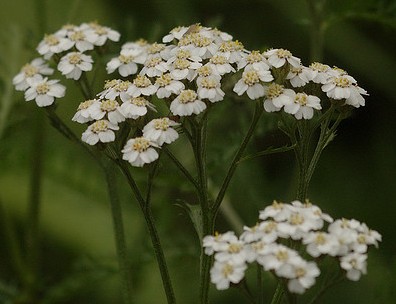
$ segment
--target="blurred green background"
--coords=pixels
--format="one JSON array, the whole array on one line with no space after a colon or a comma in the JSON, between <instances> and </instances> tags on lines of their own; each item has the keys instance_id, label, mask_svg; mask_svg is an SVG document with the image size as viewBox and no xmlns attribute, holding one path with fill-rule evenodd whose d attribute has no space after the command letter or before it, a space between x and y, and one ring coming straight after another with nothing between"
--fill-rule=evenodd
<instances>
[{"instance_id":1,"label":"blurred green background","mask_svg":"<svg viewBox=\"0 0 396 304\"><path fill-rule=\"evenodd\" d=\"M198 22L208 26L215 26L231 34L249 49L286 48L302 59L304 65L310 64L311 19L306 0L251 1L191 0L146 1L74 0L64 1L2 0L0 14L0 183L0 304L19 293L20 283L15 270L19 267L7 238L7 229L15 234L16 244L12 248L21 248L23 257L28 249L25 241L36 227L29 227L29 200L39 199L40 206L38 266L40 277L41 303L121 303L111 221L103 175L95 163L82 150L58 134L49 124L44 114L32 103L25 103L22 92L14 92L11 81L22 65L37 56L34 50L44 33L52 33L68 22L76 24L95 20L121 32L123 42L144 38L154 43L174 27ZM323 303L394 303L396 298L396 239L395 235L396 199L396 102L395 98L396 44L396 1L388 0L333 0L327 2L324 14L324 29L323 62L346 69L370 95L366 99L366 107L355 110L353 116L342 123L337 136L324 153L312 181L310 199L333 217L356 218L382 234L383 240L379 249L370 252L367 275L359 283L345 282L335 287L323 297ZM179 303L194 303L197 297L199 244L187 215L177 204L181 200L195 203L191 187L183 185L183 179L171 165L164 164L156 181L153 202L154 214L164 246ZM227 198L245 225L254 225L259 211L275 199L287 201L293 199L296 178L293 155L288 153L261 158L244 163L238 169ZM126 185L121 180L120 186L137 303L166 303L145 225L138 208ZM215 190L221 180L223 162L229 160L248 125L252 108L238 105L222 104L210 119L212 132L209 143L209 172ZM285 139L274 129L272 116L265 115L250 147L252 151L283 144ZM76 91L60 101L59 113L69 122L81 98ZM212 303L245 303L237 290L220 291L211 290ZM221 214L215 227L220 231L233 229ZM270 300L275 284L269 277L265 296ZM185 142L181 141L172 148L178 153L183 152ZM69 126L79 133L83 130L70 121ZM136 174L144 179L144 169L136 169Z\"/></svg>"}]
</instances>

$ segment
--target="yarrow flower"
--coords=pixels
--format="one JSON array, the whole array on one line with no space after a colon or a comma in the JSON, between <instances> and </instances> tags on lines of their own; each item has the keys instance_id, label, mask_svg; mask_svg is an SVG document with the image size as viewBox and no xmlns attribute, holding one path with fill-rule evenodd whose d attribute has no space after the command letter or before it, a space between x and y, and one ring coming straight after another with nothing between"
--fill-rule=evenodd
<instances>
[{"instance_id":1,"label":"yarrow flower","mask_svg":"<svg viewBox=\"0 0 396 304\"><path fill-rule=\"evenodd\" d=\"M244 227L244 231L239 238L231 231L221 234L210 235L203 238L203 246L207 255L214 255L214 262L211 272L211 280L218 290L229 288L230 284L240 282L243 278L248 264L256 262L265 270L273 272L277 277L285 279L290 293L301 294L314 285L317 277L321 274L317 262L303 259L299 252L284 245L282 240L290 238L306 246L306 252L315 259L325 254L339 260L340 268L345 270L346 278L357 281L366 271L367 250L370 245L377 246L381 238L380 233L369 229L366 225L354 220L343 219L334 221L330 216L322 212L320 208L307 201L303 203L294 200L291 204L286 204L275 201L271 205L262 210L259 217L262 221L251 227ZM326 232L322 230L326 222L330 223Z\"/></svg>"},{"instance_id":2,"label":"yarrow flower","mask_svg":"<svg viewBox=\"0 0 396 304\"><path fill-rule=\"evenodd\" d=\"M27 83L28 83L29 87L25 92L25 101L35 100L37 105L40 107L45 107L50 105L54 103L55 98L59 98L64 97L66 89L63 85L59 84L59 80L48 80L48 78L42 78L39 74L34 77L26 79Z\"/></svg>"},{"instance_id":3,"label":"yarrow flower","mask_svg":"<svg viewBox=\"0 0 396 304\"><path fill-rule=\"evenodd\" d=\"M161 146L165 143L169 144L176 140L179 136L177 131L171 127L179 126L179 124L172 120L166 117L162 118L154 119L149 122L143 129L143 136L147 139Z\"/></svg>"},{"instance_id":4,"label":"yarrow flower","mask_svg":"<svg viewBox=\"0 0 396 304\"><path fill-rule=\"evenodd\" d=\"M119 128L118 126L113 124L107 120L98 120L91 124L88 128L82 135L82 141L83 141L90 145L94 145L98 143L99 142L106 143L111 142L115 140L115 134L113 130L118 130Z\"/></svg>"},{"instance_id":5,"label":"yarrow flower","mask_svg":"<svg viewBox=\"0 0 396 304\"><path fill-rule=\"evenodd\" d=\"M198 114L205 110L207 106L204 102L200 100L197 93L192 90L184 90L171 102L170 108L171 112L175 115L184 116L189 116L193 114Z\"/></svg>"},{"instance_id":6,"label":"yarrow flower","mask_svg":"<svg viewBox=\"0 0 396 304\"><path fill-rule=\"evenodd\" d=\"M123 159L128 161L132 166L141 167L146 163L150 163L156 160L159 156L157 152L153 147L159 147L155 143L149 140L144 137L133 138L128 140L121 152L123 153Z\"/></svg>"},{"instance_id":7,"label":"yarrow flower","mask_svg":"<svg viewBox=\"0 0 396 304\"><path fill-rule=\"evenodd\" d=\"M29 88L29 84L26 80L32 78L38 75L52 75L54 70L48 66L48 64L41 58L37 58L26 64L22 67L21 72L16 75L13 79L13 86L14 84L16 90L21 91L23 91Z\"/></svg>"},{"instance_id":8,"label":"yarrow flower","mask_svg":"<svg viewBox=\"0 0 396 304\"><path fill-rule=\"evenodd\" d=\"M92 65L93 61L91 56L78 52L71 52L62 57L58 65L58 69L66 78L70 78L76 80L78 80L81 76L82 72L84 72L92 70Z\"/></svg>"}]
</instances>

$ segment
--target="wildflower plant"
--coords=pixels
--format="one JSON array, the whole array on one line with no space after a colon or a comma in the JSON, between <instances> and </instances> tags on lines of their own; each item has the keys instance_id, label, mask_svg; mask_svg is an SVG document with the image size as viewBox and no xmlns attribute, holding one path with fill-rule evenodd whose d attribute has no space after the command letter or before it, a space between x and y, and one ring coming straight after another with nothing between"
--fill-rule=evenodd
<instances>
[{"instance_id":1,"label":"wildflower plant","mask_svg":"<svg viewBox=\"0 0 396 304\"><path fill-rule=\"evenodd\" d=\"M61 133L84 148L104 170L108 184L119 264L123 280L124 300L130 303L132 294L121 211L113 181L116 168L123 173L145 218L158 263L168 304L176 301L164 254L151 211L151 198L152 186L161 161L171 161L196 191L198 205L185 204L201 241L199 303L208 303L210 282L219 290L246 284L245 272L253 262L262 270L271 272L279 282L272 303L281 303L283 295L289 303L295 303L297 296L312 288L321 273L320 262L326 254L337 262L339 272L334 281L344 278L357 281L366 271L368 249L382 240L380 234L358 221L345 219L335 220L308 201L308 190L311 178L323 150L333 139L338 126L354 109L364 106L367 93L347 71L318 62L304 66L300 59L286 49L249 50L227 33L198 24L174 28L158 42L152 43L142 40L123 43L120 52L101 67L99 58L108 50L107 45L119 41L120 33L96 23L84 23L78 26L68 24L53 34L46 35L36 48L40 56L22 68L13 80L16 90L24 91L26 101L35 101L38 106L44 108L53 124ZM244 231L239 237L232 231L220 234L215 232L216 217L237 167L242 160L287 151L294 151L299 172L296 200L288 204L275 201L261 211L256 226L244 227ZM207 136L211 131L207 121L219 102L232 103L242 99L244 108L255 108L249 127L230 164L226 164L226 173L215 196L208 188L207 151ZM279 129L289 138L289 145L269 149L245 156L245 152L264 111L272 114L277 121ZM71 120L86 127L81 135L75 135L60 118L56 112L58 102L76 102L76 111ZM191 146L196 168L187 167L172 151L172 143L183 136ZM74 80L84 97L77 101L66 101L66 86L58 79L51 79L55 71L57 76ZM107 71L109 79L105 80L101 91L93 92L92 81L99 82L94 75L90 80L87 74L99 69ZM134 178L135 167L143 167L149 179L145 194ZM319 291L312 303L324 292Z\"/></svg>"}]
</instances>

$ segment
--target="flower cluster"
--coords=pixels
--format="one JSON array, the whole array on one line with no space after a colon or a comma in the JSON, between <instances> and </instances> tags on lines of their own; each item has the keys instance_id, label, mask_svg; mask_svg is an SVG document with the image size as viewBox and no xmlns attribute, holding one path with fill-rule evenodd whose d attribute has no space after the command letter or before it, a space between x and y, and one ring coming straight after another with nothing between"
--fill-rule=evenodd
<instances>
[{"instance_id":1,"label":"flower cluster","mask_svg":"<svg viewBox=\"0 0 396 304\"><path fill-rule=\"evenodd\" d=\"M122 151L124 159L137 166L154 161L158 156L154 148L173 141L178 137L173 128L178 123L168 117L175 116L176 121L187 119L191 116L199 115L215 103L224 100L228 87L239 96L246 94L250 100L262 100L264 109L268 112L277 112L281 110L292 115L297 119L312 119L316 112L319 116L326 107L323 98L340 106L349 105L355 107L364 105L365 90L359 87L355 79L339 68L332 68L322 63L314 63L307 67L301 65L301 60L285 49L271 49L264 52L246 50L243 44L228 34L217 29L196 24L188 27L177 27L164 36L161 43L149 43L144 40L124 43L119 54L107 63L106 69L109 74L118 72L120 77L106 82L103 91L80 104L72 120L89 126L82 136L82 140L90 145L114 142L121 123L135 121L132 126L137 128L137 137L127 143ZM65 87L56 80L50 80L44 76L51 75L54 71L48 64L47 60L53 60L59 72L68 78L78 81L81 87L88 87L90 82L80 76L93 69L93 58L89 51L102 46L108 41L119 41L120 34L109 28L93 23L84 23L78 26L67 25L53 34L46 35L36 49L42 57L34 60L22 68L21 72L13 78L16 90L25 90L25 100L35 100L38 106L43 107L51 105L56 99L65 96ZM162 100L170 111L165 118L154 118L167 123L150 123L151 118L146 117L150 109L154 111L157 100ZM135 144L136 138L144 139L144 144ZM139 155L151 154L142 160ZM145 136L155 134L156 139ZM155 132L147 131L151 127Z\"/></svg>"},{"instance_id":2,"label":"flower cluster","mask_svg":"<svg viewBox=\"0 0 396 304\"><path fill-rule=\"evenodd\" d=\"M203 240L203 246L207 255L214 255L215 262L211 270L211 280L219 290L229 288L230 283L238 284L244 277L245 271L249 263L257 262L265 271L270 271L279 278L287 279L289 292L300 294L315 284L315 279L320 275L320 271L315 261L306 261L299 252L284 245L284 239L290 239L301 248L304 244L307 253L313 258L317 258L322 255L328 255L338 259L341 269L345 270L347 279L357 281L361 275L366 273L367 248L373 245L377 246L382 237L378 232L369 229L366 225L355 220L340 219L335 221L327 214L323 213L319 207L307 202L303 204L299 201L294 201L290 204L279 203L275 200L273 204L260 211L259 217L261 221L253 227L244 227L244 231L239 238L232 232L210 236L205 236ZM323 229L328 222L327 233Z\"/></svg>"},{"instance_id":3,"label":"flower cluster","mask_svg":"<svg viewBox=\"0 0 396 304\"><path fill-rule=\"evenodd\" d=\"M50 64L55 65L58 71L68 79L79 80L83 72L91 71L93 67L93 57L87 53L97 47L101 47L109 40L114 41L118 41L120 37L119 33L107 27L102 26L96 23L84 23L78 26L72 25L66 25L53 34L45 35L44 39L40 42L37 48L38 53L42 56L25 65L13 80L16 90L25 91L25 97L26 101L34 100L39 107L44 107L52 105L56 98L64 97L66 89L63 85L59 84L59 80L48 80L47 76L54 74L54 69L49 67Z\"/></svg>"}]
</instances>

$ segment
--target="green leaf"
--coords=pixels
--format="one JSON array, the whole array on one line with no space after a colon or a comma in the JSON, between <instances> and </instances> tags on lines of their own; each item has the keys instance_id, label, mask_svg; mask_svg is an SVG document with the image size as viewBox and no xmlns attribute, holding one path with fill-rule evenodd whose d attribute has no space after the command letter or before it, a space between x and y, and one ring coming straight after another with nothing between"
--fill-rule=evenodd
<instances>
[{"instance_id":1,"label":"green leaf","mask_svg":"<svg viewBox=\"0 0 396 304\"><path fill-rule=\"evenodd\" d=\"M202 243L203 235L203 231L202 226L203 228L202 217L202 211L200 205L197 205L189 204L183 201L179 201L181 202L175 205L178 206L185 210L189 216L191 220L195 230L198 236L201 243Z\"/></svg>"}]
</instances>

